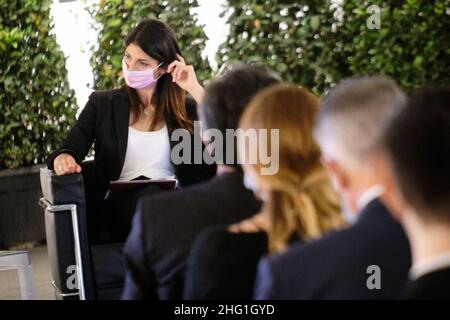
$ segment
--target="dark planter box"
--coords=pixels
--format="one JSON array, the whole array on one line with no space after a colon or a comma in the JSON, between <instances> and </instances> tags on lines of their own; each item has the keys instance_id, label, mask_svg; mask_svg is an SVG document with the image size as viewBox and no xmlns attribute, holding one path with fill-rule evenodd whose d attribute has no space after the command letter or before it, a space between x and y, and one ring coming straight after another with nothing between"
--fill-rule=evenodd
<instances>
[{"instance_id":1,"label":"dark planter box","mask_svg":"<svg viewBox=\"0 0 450 320\"><path fill-rule=\"evenodd\" d=\"M0 248L8 248L14 246L18 246L30 242L39 242L45 239L45 227L43 211L39 206L38 202L42 195L39 177L39 170L43 165L26 167L15 169L0 170Z\"/></svg>"}]
</instances>

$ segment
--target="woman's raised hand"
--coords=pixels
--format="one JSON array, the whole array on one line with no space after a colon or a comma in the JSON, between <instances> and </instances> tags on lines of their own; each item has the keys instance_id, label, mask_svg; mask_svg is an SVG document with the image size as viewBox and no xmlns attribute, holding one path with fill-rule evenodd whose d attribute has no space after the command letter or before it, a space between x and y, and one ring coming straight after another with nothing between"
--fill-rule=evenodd
<instances>
[{"instance_id":1,"label":"woman's raised hand","mask_svg":"<svg viewBox=\"0 0 450 320\"><path fill-rule=\"evenodd\" d=\"M186 65L184 58L177 54L177 59L168 65L167 69L167 73L170 73L172 77L172 81L176 83L179 87L191 94L194 99L200 104L203 98L204 94L204 90L199 83L196 76L194 69L192 65Z\"/></svg>"}]
</instances>

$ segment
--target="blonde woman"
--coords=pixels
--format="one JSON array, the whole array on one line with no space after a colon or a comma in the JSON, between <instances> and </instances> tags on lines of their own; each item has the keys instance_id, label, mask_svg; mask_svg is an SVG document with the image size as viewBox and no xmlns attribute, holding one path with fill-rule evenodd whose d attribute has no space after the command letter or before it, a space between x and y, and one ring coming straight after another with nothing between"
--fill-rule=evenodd
<instances>
[{"instance_id":1,"label":"blonde woman","mask_svg":"<svg viewBox=\"0 0 450 320\"><path fill-rule=\"evenodd\" d=\"M259 158L256 164L245 162L243 166L245 184L263 203L261 212L236 224L209 229L199 236L191 252L185 286L185 299L251 299L258 260L265 254L281 252L295 241L307 241L319 237L325 232L342 227L344 223L340 213L339 199L333 190L327 174L320 162L320 150L313 137L313 125L319 102L317 98L307 90L293 85L279 84L266 89L256 96L246 109L240 121L240 128L244 130L253 129L267 129L268 145L278 143L279 147L278 172L272 175L261 175L263 165ZM244 154L258 154L258 149L265 146L248 144L239 152L242 159ZM279 129L279 141L271 141L270 129Z\"/></svg>"}]
</instances>

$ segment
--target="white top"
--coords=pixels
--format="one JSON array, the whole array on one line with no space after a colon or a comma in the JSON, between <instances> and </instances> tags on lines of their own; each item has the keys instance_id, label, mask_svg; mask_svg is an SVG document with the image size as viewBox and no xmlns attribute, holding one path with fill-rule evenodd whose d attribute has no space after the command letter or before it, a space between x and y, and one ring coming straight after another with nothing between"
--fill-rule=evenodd
<instances>
[{"instance_id":1,"label":"white top","mask_svg":"<svg viewBox=\"0 0 450 320\"><path fill-rule=\"evenodd\" d=\"M431 257L423 261L413 264L413 265L410 271L410 277L413 281L427 274L450 267L450 252L444 252L444 253L434 257Z\"/></svg>"},{"instance_id":2,"label":"white top","mask_svg":"<svg viewBox=\"0 0 450 320\"><path fill-rule=\"evenodd\" d=\"M143 176L154 179L166 178L174 176L174 171L170 158L171 151L167 127L166 125L158 131L140 131L135 129L130 126L129 128L127 148L123 168L119 180L122 181L128 181L138 177Z\"/></svg>"}]
</instances>

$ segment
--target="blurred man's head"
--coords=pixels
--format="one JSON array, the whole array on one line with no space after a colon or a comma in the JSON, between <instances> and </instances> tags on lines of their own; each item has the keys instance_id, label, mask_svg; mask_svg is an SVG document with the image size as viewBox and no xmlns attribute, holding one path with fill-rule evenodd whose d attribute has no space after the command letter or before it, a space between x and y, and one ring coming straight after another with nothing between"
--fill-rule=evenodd
<instances>
[{"instance_id":1,"label":"blurred man's head","mask_svg":"<svg viewBox=\"0 0 450 320\"><path fill-rule=\"evenodd\" d=\"M248 103L258 92L267 87L281 81L279 77L262 65L239 65L234 67L222 76L214 80L207 86L205 96L200 111L200 119L202 120L204 129L212 129L219 130L224 139L222 155L224 160L227 158L225 153L227 144L236 146L236 140L232 141L226 141L226 129L237 129L240 117ZM233 163L225 163L237 167L237 153L235 147L234 152Z\"/></svg>"},{"instance_id":2,"label":"blurred man's head","mask_svg":"<svg viewBox=\"0 0 450 320\"><path fill-rule=\"evenodd\" d=\"M371 163L371 157L379 142L383 124L404 106L406 99L403 93L393 80L383 77L366 77L362 78L352 78L344 81L331 90L322 102L316 122L315 135L317 140L321 147L323 155L323 162L330 173L334 184L342 199L344 210L354 216L359 210L357 202L361 194L376 183L375 177Z\"/></svg>"},{"instance_id":3,"label":"blurred man's head","mask_svg":"<svg viewBox=\"0 0 450 320\"><path fill-rule=\"evenodd\" d=\"M386 190L384 198L393 213L402 221L407 215L412 213L421 222L428 224L436 223L450 225L450 91L448 87L439 89L428 89L420 91L411 97L405 109L389 123L383 136L383 147L386 156L385 161L386 166L380 170L380 174L383 178Z\"/></svg>"}]
</instances>

